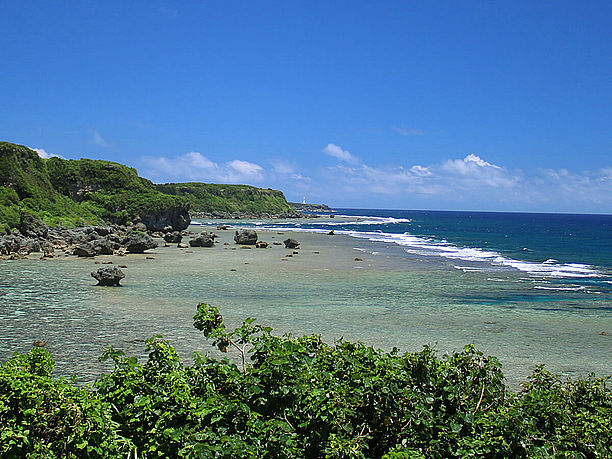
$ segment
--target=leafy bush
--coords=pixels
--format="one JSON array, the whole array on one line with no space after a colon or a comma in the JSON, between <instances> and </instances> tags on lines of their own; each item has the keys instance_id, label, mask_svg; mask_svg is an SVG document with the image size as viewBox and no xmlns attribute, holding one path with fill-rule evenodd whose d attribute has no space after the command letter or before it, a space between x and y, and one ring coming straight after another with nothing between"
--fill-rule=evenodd
<instances>
[{"instance_id":1,"label":"leafy bush","mask_svg":"<svg viewBox=\"0 0 612 459\"><path fill-rule=\"evenodd\" d=\"M48 352L42 349L36 348L26 355L16 355L0 367L0 424L2 428L0 435L0 456L19 458L23 457L42 458L65 457L79 458L100 457L117 457L122 450L131 450L131 443L116 434L116 425L111 419L109 406L98 399L95 394L64 379L52 379L51 374L54 364Z\"/></svg>"},{"instance_id":2,"label":"leafy bush","mask_svg":"<svg viewBox=\"0 0 612 459\"><path fill-rule=\"evenodd\" d=\"M112 455L123 449L144 458L161 457L327 457L443 458L448 457L610 457L612 453L612 392L606 387L607 377L563 382L539 366L518 394L505 389L500 362L467 345L463 351L440 358L428 347L417 353L384 352L362 344L340 341L330 346L316 336L274 336L270 327L263 327L250 318L233 331L227 329L217 308L199 303L193 324L221 352L235 354L232 360L194 354L193 364L186 367L172 346L158 336L147 340L148 359L144 364L110 347L102 358L114 360L114 371L99 378L93 391L74 387L70 382L50 379L52 361L43 350L12 358L0 371L0 422L9 428L0 441L0 451L18 454L30 451L71 455L81 445L87 445L89 455ZM48 415L50 408L38 400L51 399L55 406L80 406L79 417L66 408L70 421L60 424ZM27 418L20 407L31 407ZM92 447L94 437L102 450ZM61 451L59 437L65 438ZM55 432L43 436L36 432Z\"/></svg>"}]
</instances>

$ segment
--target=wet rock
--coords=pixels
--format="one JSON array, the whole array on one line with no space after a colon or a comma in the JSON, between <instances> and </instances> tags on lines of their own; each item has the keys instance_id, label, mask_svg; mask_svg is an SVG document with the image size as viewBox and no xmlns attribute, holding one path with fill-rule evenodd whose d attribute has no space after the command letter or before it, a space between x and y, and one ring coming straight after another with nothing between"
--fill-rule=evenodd
<instances>
[{"instance_id":1,"label":"wet rock","mask_svg":"<svg viewBox=\"0 0 612 459\"><path fill-rule=\"evenodd\" d=\"M194 238L189 241L189 245L192 247L214 247L214 240L208 232L204 231Z\"/></svg>"},{"instance_id":2,"label":"wet rock","mask_svg":"<svg viewBox=\"0 0 612 459\"><path fill-rule=\"evenodd\" d=\"M133 231L146 232L147 230L147 226L143 223L137 223L133 225L132 224L131 230Z\"/></svg>"},{"instance_id":3,"label":"wet rock","mask_svg":"<svg viewBox=\"0 0 612 459\"><path fill-rule=\"evenodd\" d=\"M96 255L96 251L90 243L84 243L76 246L73 251L73 255L75 255L79 257L93 257Z\"/></svg>"},{"instance_id":4,"label":"wet rock","mask_svg":"<svg viewBox=\"0 0 612 459\"><path fill-rule=\"evenodd\" d=\"M285 248L292 249L299 248L299 242L293 239L289 238L285 240L284 239Z\"/></svg>"},{"instance_id":5,"label":"wet rock","mask_svg":"<svg viewBox=\"0 0 612 459\"><path fill-rule=\"evenodd\" d=\"M31 238L27 238L22 241L20 245L20 250L24 251L29 254L29 253L34 252L39 252L41 249L41 245L38 239Z\"/></svg>"},{"instance_id":6,"label":"wet rock","mask_svg":"<svg viewBox=\"0 0 612 459\"><path fill-rule=\"evenodd\" d=\"M108 266L97 269L99 270L91 273L91 276L95 278L100 286L120 286L120 280L124 278L125 274L118 268L114 266Z\"/></svg>"},{"instance_id":7,"label":"wet rock","mask_svg":"<svg viewBox=\"0 0 612 459\"><path fill-rule=\"evenodd\" d=\"M139 231L132 231L127 237L124 244L126 248L129 253L142 253L146 250L151 249L157 247L157 244L150 236L143 232Z\"/></svg>"},{"instance_id":8,"label":"wet rock","mask_svg":"<svg viewBox=\"0 0 612 459\"><path fill-rule=\"evenodd\" d=\"M91 242L90 244L97 255L112 255L114 252L114 244L110 241L106 239L101 238Z\"/></svg>"},{"instance_id":9,"label":"wet rock","mask_svg":"<svg viewBox=\"0 0 612 459\"><path fill-rule=\"evenodd\" d=\"M180 231L174 231L166 233L163 237L163 239L168 243L180 243L182 240L182 235Z\"/></svg>"},{"instance_id":10,"label":"wet rock","mask_svg":"<svg viewBox=\"0 0 612 459\"><path fill-rule=\"evenodd\" d=\"M263 241L258 241L256 244L256 248L266 248L270 245L267 242Z\"/></svg>"},{"instance_id":11,"label":"wet rock","mask_svg":"<svg viewBox=\"0 0 612 459\"><path fill-rule=\"evenodd\" d=\"M329 231L327 234L330 235L334 235L335 234L334 230Z\"/></svg>"},{"instance_id":12,"label":"wet rock","mask_svg":"<svg viewBox=\"0 0 612 459\"><path fill-rule=\"evenodd\" d=\"M354 261L358 261L359 262L363 261L363 259L358 257L356 257L355 256Z\"/></svg>"},{"instance_id":13,"label":"wet rock","mask_svg":"<svg viewBox=\"0 0 612 459\"><path fill-rule=\"evenodd\" d=\"M177 246L179 248L187 248L189 247L188 244L182 243L178 243Z\"/></svg>"},{"instance_id":14,"label":"wet rock","mask_svg":"<svg viewBox=\"0 0 612 459\"><path fill-rule=\"evenodd\" d=\"M45 347L47 343L45 341L39 340L37 339L36 341L35 339L32 345L35 347Z\"/></svg>"},{"instance_id":15,"label":"wet rock","mask_svg":"<svg viewBox=\"0 0 612 459\"><path fill-rule=\"evenodd\" d=\"M230 226L228 225L219 225L215 228L218 230L222 230L224 231L229 230Z\"/></svg>"},{"instance_id":16,"label":"wet rock","mask_svg":"<svg viewBox=\"0 0 612 459\"><path fill-rule=\"evenodd\" d=\"M255 245L257 241L258 236L255 230L247 229L244 229L235 231L234 241L235 239L236 244L245 245Z\"/></svg>"}]
</instances>

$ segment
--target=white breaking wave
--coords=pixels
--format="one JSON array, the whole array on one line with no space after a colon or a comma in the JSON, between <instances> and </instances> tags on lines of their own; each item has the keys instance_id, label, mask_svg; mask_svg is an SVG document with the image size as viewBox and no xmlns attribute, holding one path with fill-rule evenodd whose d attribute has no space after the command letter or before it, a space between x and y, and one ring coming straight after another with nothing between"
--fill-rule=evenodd
<instances>
[{"instance_id":1,"label":"white breaking wave","mask_svg":"<svg viewBox=\"0 0 612 459\"><path fill-rule=\"evenodd\" d=\"M347 221L347 220L331 222L327 222L321 223L327 226L359 225L382 225L386 224L409 223L411 222L411 219L402 218L384 217L353 216L341 215L337 215L337 217L342 218L346 218L357 219Z\"/></svg>"},{"instance_id":2,"label":"white breaking wave","mask_svg":"<svg viewBox=\"0 0 612 459\"><path fill-rule=\"evenodd\" d=\"M376 242L393 243L403 247L407 253L423 256L434 256L472 262L485 262L495 266L509 267L536 276L558 278L589 278L602 277L600 273L593 267L585 264L573 263L563 264L553 259L549 259L543 262L534 262L518 260L506 257L497 252L480 248L460 247L448 242L436 241L430 238L417 237L407 233L402 234L378 232L364 232L344 230L336 230L335 233L339 235L346 235ZM258 227L262 229L267 229L275 231L294 231L320 233L327 233L328 229L312 229L289 227Z\"/></svg>"}]
</instances>

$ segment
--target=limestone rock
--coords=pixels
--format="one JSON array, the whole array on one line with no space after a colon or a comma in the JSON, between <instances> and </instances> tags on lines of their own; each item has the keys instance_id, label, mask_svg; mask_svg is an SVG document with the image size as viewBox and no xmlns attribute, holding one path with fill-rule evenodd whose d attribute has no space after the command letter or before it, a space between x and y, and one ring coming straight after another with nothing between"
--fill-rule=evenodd
<instances>
[{"instance_id":1,"label":"limestone rock","mask_svg":"<svg viewBox=\"0 0 612 459\"><path fill-rule=\"evenodd\" d=\"M285 248L290 249L300 248L299 247L299 242L293 239L289 238L285 240L284 239Z\"/></svg>"},{"instance_id":2,"label":"limestone rock","mask_svg":"<svg viewBox=\"0 0 612 459\"><path fill-rule=\"evenodd\" d=\"M114 266L107 266L100 268L96 272L91 272L91 276L95 278L100 286L120 286L119 281L125 277L125 274L118 268Z\"/></svg>"},{"instance_id":3,"label":"limestone rock","mask_svg":"<svg viewBox=\"0 0 612 459\"><path fill-rule=\"evenodd\" d=\"M236 244L245 245L255 245L257 241L258 236L255 230L247 229L240 230L236 230L234 238Z\"/></svg>"},{"instance_id":4,"label":"limestone rock","mask_svg":"<svg viewBox=\"0 0 612 459\"><path fill-rule=\"evenodd\" d=\"M204 231L194 238L189 241L190 247L214 247L214 240L208 232Z\"/></svg>"},{"instance_id":5,"label":"limestone rock","mask_svg":"<svg viewBox=\"0 0 612 459\"><path fill-rule=\"evenodd\" d=\"M127 237L124 243L126 247L128 252L133 253L143 253L145 250L157 247L157 244L150 236L143 232L137 231L132 231Z\"/></svg>"}]
</instances>

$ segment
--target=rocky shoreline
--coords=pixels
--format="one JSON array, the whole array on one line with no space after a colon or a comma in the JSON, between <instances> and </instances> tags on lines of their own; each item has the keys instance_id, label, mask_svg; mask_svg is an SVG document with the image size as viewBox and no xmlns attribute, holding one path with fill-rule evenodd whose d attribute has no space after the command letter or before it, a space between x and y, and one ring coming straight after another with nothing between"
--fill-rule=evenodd
<instances>
[{"instance_id":1,"label":"rocky shoreline","mask_svg":"<svg viewBox=\"0 0 612 459\"><path fill-rule=\"evenodd\" d=\"M0 256L11 259L18 259L27 257L31 253L43 253L42 258L52 258L59 253L81 257L93 257L99 255L122 255L128 253L142 253L147 250L158 246L152 236L161 234L154 233L148 234L146 224L138 223L127 226L112 224L97 226L84 226L72 228L64 228L60 226L51 228L30 214L22 213L20 220L20 226L9 233L0 237ZM169 232L173 229L168 227Z\"/></svg>"},{"instance_id":2,"label":"rocky shoreline","mask_svg":"<svg viewBox=\"0 0 612 459\"><path fill-rule=\"evenodd\" d=\"M213 247L218 236L213 232L204 231L197 233L188 230L178 231L169 226L160 231L150 231L142 221L128 226L113 224L98 226L82 226L73 228L49 227L31 214L22 213L19 227L0 237L0 259L26 259L28 255L42 253L42 258L53 258L57 256L72 256L91 258L101 255L110 255L123 256L127 254L141 253L159 246L155 238L165 240L165 245L176 244L177 248L200 247ZM237 245L267 248L271 244L259 240L256 231L249 229L239 229L235 231L234 241ZM285 248L297 248L300 244L291 238L285 241ZM225 231L230 230L230 225L219 225L216 230ZM185 237L190 237L188 244L183 242Z\"/></svg>"}]
</instances>

